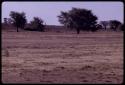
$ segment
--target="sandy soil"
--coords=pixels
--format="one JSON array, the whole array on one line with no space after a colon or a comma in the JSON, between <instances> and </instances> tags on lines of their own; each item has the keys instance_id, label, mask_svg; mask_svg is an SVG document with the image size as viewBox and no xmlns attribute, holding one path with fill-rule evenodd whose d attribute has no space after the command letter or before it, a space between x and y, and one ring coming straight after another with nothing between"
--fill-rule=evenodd
<instances>
[{"instance_id":1,"label":"sandy soil","mask_svg":"<svg viewBox=\"0 0 125 85\"><path fill-rule=\"evenodd\" d=\"M121 32L93 32L95 33L89 32L81 32L81 34L77 35L76 32L65 33L47 32L19 32L19 33L12 31L2 31L2 82L5 83L48 83L52 84L55 83L63 84L61 83L73 84L77 83L90 84L119 84L123 82L123 33Z\"/></svg>"}]
</instances>

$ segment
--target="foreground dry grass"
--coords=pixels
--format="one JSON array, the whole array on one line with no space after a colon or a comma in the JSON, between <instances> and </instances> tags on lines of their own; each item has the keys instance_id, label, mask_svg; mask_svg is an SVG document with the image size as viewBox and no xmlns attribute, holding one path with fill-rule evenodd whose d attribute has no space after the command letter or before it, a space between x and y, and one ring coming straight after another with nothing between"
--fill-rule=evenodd
<instances>
[{"instance_id":1,"label":"foreground dry grass","mask_svg":"<svg viewBox=\"0 0 125 85\"><path fill-rule=\"evenodd\" d=\"M94 83L122 83L123 81L123 33L121 32L97 32L93 33L89 32L84 32L78 35L74 32L75 33L60 33L42 32L44 33L38 32L12 32L2 31L2 82L5 83L86 83L84 84L89 83L89 84Z\"/></svg>"}]
</instances>

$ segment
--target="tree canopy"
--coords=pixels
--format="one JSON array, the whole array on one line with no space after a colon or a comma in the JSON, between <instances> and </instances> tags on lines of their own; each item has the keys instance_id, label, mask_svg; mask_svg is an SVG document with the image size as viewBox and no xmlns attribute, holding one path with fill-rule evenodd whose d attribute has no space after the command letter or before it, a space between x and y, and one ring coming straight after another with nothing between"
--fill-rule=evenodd
<instances>
[{"instance_id":1,"label":"tree canopy","mask_svg":"<svg viewBox=\"0 0 125 85\"><path fill-rule=\"evenodd\" d=\"M95 28L95 26L97 22L96 23L97 17L94 15L93 14L91 10L90 10L78 8L72 8L72 10L70 10L67 12L65 12L61 11L61 15L58 16L59 20L60 23L69 28L75 28L76 29L78 34L79 34L79 31L82 30L94 30Z\"/></svg>"},{"instance_id":2,"label":"tree canopy","mask_svg":"<svg viewBox=\"0 0 125 85\"><path fill-rule=\"evenodd\" d=\"M13 25L17 27L17 31L18 33L18 28L24 28L24 27L26 23L27 22L25 13L23 11L22 13L11 11L10 14L11 20L12 18Z\"/></svg>"},{"instance_id":3,"label":"tree canopy","mask_svg":"<svg viewBox=\"0 0 125 85\"><path fill-rule=\"evenodd\" d=\"M120 26L122 23L120 21L116 20L110 20L111 29L115 30L116 31L119 25Z\"/></svg>"},{"instance_id":4,"label":"tree canopy","mask_svg":"<svg viewBox=\"0 0 125 85\"><path fill-rule=\"evenodd\" d=\"M44 31L44 27L43 23L44 21L40 18L38 17L34 17L32 21L30 23L30 28L26 30L39 31Z\"/></svg>"},{"instance_id":5,"label":"tree canopy","mask_svg":"<svg viewBox=\"0 0 125 85\"><path fill-rule=\"evenodd\" d=\"M108 24L109 26L109 21L100 21L100 25L102 25L102 29L103 27L106 31Z\"/></svg>"}]
</instances>

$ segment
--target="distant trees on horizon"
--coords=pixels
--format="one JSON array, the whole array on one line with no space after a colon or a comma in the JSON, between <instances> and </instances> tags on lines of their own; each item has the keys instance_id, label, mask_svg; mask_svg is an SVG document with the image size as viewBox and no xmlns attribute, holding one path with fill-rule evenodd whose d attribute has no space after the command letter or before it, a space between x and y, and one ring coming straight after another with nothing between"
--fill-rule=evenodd
<instances>
[{"instance_id":1,"label":"distant trees on horizon","mask_svg":"<svg viewBox=\"0 0 125 85\"><path fill-rule=\"evenodd\" d=\"M122 30L122 25L123 25L120 21L116 20L110 20L108 21L100 21L100 23L99 23L102 27L102 29L106 30L111 29L115 31L120 30Z\"/></svg>"},{"instance_id":2,"label":"distant trees on horizon","mask_svg":"<svg viewBox=\"0 0 125 85\"><path fill-rule=\"evenodd\" d=\"M119 27L122 23L120 21L116 20L110 20L111 30L112 28L115 32L117 29L118 27L119 29Z\"/></svg>"},{"instance_id":3,"label":"distant trees on horizon","mask_svg":"<svg viewBox=\"0 0 125 85\"><path fill-rule=\"evenodd\" d=\"M41 18L37 17L34 17L32 21L30 21L29 26L25 28L25 30L36 31L44 31L44 27L43 22L44 22Z\"/></svg>"},{"instance_id":4,"label":"distant trees on horizon","mask_svg":"<svg viewBox=\"0 0 125 85\"><path fill-rule=\"evenodd\" d=\"M109 28L115 31L119 30L117 29L124 31L124 23L123 25L120 21L116 20L102 21L99 22L101 23L97 23L98 17L91 12L93 11L86 9L77 8L73 8L67 12L61 11L61 14L58 16L57 16L60 23L64 25L66 27L72 29L76 29L78 35L80 32L80 30L87 31L96 31L100 29L108 30L106 29ZM19 32L18 28L19 29L20 28L27 30L34 31L39 31L43 32L45 28L44 21L39 17L34 17L32 21L31 20L28 27L26 26L27 22L26 16L25 12L21 12L21 13L13 11L11 11L10 14L10 18L4 18L4 24L10 24L14 25L17 29L17 32Z\"/></svg>"}]
</instances>

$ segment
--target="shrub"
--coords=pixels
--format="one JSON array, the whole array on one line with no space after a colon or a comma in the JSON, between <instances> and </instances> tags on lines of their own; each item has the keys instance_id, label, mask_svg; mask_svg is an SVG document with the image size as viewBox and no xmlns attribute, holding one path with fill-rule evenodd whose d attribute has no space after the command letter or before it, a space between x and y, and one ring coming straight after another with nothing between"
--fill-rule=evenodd
<instances>
[{"instance_id":1,"label":"shrub","mask_svg":"<svg viewBox=\"0 0 125 85\"><path fill-rule=\"evenodd\" d=\"M34 17L32 21L30 22L29 26L25 28L25 30L34 31L42 31L43 33L44 29L43 20L42 19L38 17Z\"/></svg>"}]
</instances>

